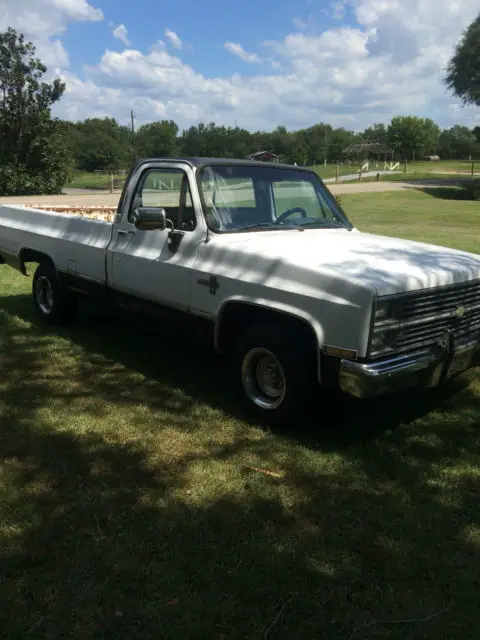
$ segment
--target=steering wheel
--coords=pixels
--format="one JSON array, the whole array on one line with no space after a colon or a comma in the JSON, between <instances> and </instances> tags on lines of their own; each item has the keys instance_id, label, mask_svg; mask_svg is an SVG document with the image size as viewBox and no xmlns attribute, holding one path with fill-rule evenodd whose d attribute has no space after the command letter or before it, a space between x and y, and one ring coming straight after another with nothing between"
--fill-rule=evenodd
<instances>
[{"instance_id":1,"label":"steering wheel","mask_svg":"<svg viewBox=\"0 0 480 640\"><path fill-rule=\"evenodd\" d=\"M297 206L292 208L285 211L277 217L277 222L282 222L286 220L286 218L287 218L297 212L301 214L302 218L306 218L307 214L306 210L301 207Z\"/></svg>"}]
</instances>

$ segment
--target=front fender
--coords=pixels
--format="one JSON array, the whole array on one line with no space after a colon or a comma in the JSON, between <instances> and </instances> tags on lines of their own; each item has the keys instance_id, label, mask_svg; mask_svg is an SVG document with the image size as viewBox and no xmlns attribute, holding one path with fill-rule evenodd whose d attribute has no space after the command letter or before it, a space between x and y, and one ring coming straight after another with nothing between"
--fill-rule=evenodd
<instances>
[{"instance_id":1,"label":"front fender","mask_svg":"<svg viewBox=\"0 0 480 640\"><path fill-rule=\"evenodd\" d=\"M277 313L298 321L304 322L312 332L315 338L316 346L316 360L318 376L320 380L321 359L322 347L324 340L324 333L320 322L314 316L303 310L288 304L275 300L258 297L254 299L247 296L238 295L234 295L222 302L215 319L214 340L214 346L216 350L220 350L220 328L224 317L228 307L234 304L239 304L270 313Z\"/></svg>"}]
</instances>

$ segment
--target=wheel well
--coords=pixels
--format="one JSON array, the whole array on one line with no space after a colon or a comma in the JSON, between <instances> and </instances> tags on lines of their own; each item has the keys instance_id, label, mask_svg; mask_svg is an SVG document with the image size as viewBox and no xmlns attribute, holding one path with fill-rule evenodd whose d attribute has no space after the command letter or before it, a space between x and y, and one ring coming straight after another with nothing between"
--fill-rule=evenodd
<instances>
[{"instance_id":1,"label":"wheel well","mask_svg":"<svg viewBox=\"0 0 480 640\"><path fill-rule=\"evenodd\" d=\"M52 260L48 255L36 250L27 248L23 248L20 252L19 257L19 264L22 275L27 275L26 264L29 263L39 263L50 264L54 269L54 264Z\"/></svg>"},{"instance_id":2,"label":"wheel well","mask_svg":"<svg viewBox=\"0 0 480 640\"><path fill-rule=\"evenodd\" d=\"M232 302L227 305L222 313L216 335L216 346L219 351L226 352L232 347L236 337L243 331L256 325L272 326L294 335L294 340L312 350L313 355L317 353L318 349L317 339L313 329L307 321L289 314L241 302Z\"/></svg>"}]
</instances>

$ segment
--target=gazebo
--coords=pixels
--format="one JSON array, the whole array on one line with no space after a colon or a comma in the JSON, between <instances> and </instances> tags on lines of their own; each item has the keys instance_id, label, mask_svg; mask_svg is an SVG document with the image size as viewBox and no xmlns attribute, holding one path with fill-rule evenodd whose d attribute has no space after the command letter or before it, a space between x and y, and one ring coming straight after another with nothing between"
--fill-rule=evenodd
<instances>
[{"instance_id":1,"label":"gazebo","mask_svg":"<svg viewBox=\"0 0 480 640\"><path fill-rule=\"evenodd\" d=\"M361 158L366 161L373 156L379 161L383 155L384 162L387 162L387 158L391 161L393 161L394 150L389 147L388 145L377 142L371 143L355 143L349 146L342 152L344 156L351 158Z\"/></svg>"}]
</instances>

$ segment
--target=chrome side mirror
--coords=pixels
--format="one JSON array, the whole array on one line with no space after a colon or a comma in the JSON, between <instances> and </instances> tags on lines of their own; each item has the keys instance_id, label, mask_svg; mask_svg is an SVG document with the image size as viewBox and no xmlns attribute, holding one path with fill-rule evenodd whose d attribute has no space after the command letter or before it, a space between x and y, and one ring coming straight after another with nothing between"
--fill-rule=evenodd
<instances>
[{"instance_id":1,"label":"chrome side mirror","mask_svg":"<svg viewBox=\"0 0 480 640\"><path fill-rule=\"evenodd\" d=\"M138 207L134 213L134 224L137 229L142 230L164 230L167 225L167 219L165 209L158 207Z\"/></svg>"}]
</instances>

